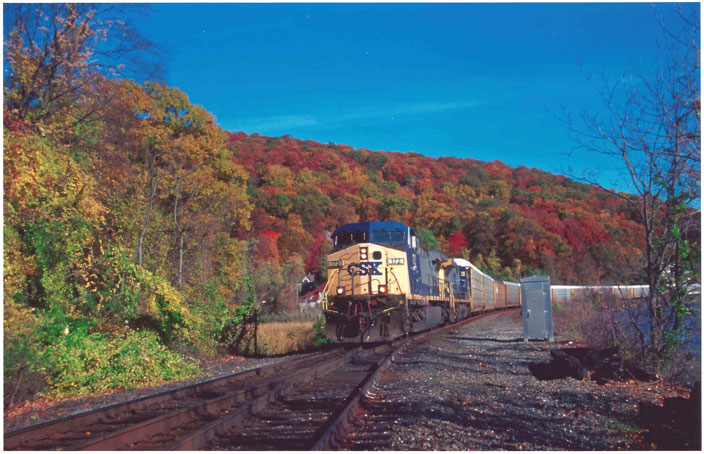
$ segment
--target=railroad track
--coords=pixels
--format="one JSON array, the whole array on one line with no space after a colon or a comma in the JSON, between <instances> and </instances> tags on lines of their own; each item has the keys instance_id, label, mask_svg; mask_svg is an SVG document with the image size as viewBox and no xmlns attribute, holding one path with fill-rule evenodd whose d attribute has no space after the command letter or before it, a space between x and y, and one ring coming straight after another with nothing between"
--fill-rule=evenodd
<instances>
[{"instance_id":1,"label":"railroad track","mask_svg":"<svg viewBox=\"0 0 704 454\"><path fill-rule=\"evenodd\" d=\"M5 434L5 450L297 450L374 449L388 447L392 422L374 413L375 386L397 352L438 331L434 330L408 339L378 345L334 350L233 375L168 392L57 420ZM448 330L457 325L481 318L485 313L439 329Z\"/></svg>"},{"instance_id":2,"label":"railroad track","mask_svg":"<svg viewBox=\"0 0 704 454\"><path fill-rule=\"evenodd\" d=\"M337 420L337 416L355 403L362 389L373 379L383 363L389 359L398 346L399 342L388 344L382 344L374 348L356 351L336 366L314 376L297 386L289 386L279 394L254 404L251 413L234 416L227 421L218 422L205 433L194 436L194 443L186 442L177 449L194 449L198 446L207 450L310 450L315 448L321 438L334 432L333 423Z\"/></svg>"},{"instance_id":3,"label":"railroad track","mask_svg":"<svg viewBox=\"0 0 704 454\"><path fill-rule=\"evenodd\" d=\"M271 391L283 380L296 381L303 374L327 365L334 366L335 362L351 354L344 347L211 380L194 385L67 417L4 434L4 450L74 450L165 449L191 431L197 430L202 426L245 405L252 400Z\"/></svg>"},{"instance_id":4,"label":"railroad track","mask_svg":"<svg viewBox=\"0 0 704 454\"><path fill-rule=\"evenodd\" d=\"M394 410L390 411L389 401L394 402L402 401L403 391L398 389L391 391L385 389L395 380L394 373L387 367L380 367L371 379L361 388L359 393L341 414L325 435L318 442L314 448L320 450L362 450L366 451L379 450L391 450L392 429L399 415ZM418 343L432 335L451 330L463 324L475 321L494 314L498 311L515 312L521 309L510 308L497 310L476 315L452 324L414 336L395 350L393 356L406 350L412 349L414 344ZM388 356L383 366L388 366L392 361L392 356Z\"/></svg>"}]
</instances>

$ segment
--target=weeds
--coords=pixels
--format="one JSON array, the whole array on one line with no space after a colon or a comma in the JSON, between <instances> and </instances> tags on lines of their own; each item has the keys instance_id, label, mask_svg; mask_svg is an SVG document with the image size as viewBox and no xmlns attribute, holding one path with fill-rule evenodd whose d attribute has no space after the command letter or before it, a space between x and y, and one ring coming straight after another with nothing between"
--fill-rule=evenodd
<instances>
[{"instance_id":1,"label":"weeds","mask_svg":"<svg viewBox=\"0 0 704 454\"><path fill-rule=\"evenodd\" d=\"M320 317L322 312L310 310L312 311L285 312L263 315L259 315L258 320L260 324L276 322L316 322Z\"/></svg>"},{"instance_id":2,"label":"weeds","mask_svg":"<svg viewBox=\"0 0 704 454\"><path fill-rule=\"evenodd\" d=\"M610 428L614 431L620 434L625 435L630 435L638 433L642 431L642 429L632 424L616 420L610 424Z\"/></svg>"},{"instance_id":3,"label":"weeds","mask_svg":"<svg viewBox=\"0 0 704 454\"><path fill-rule=\"evenodd\" d=\"M144 332L132 332L124 336L111 337L101 334L72 338L68 335L46 350L44 361L48 380L54 394L58 397L77 394L101 392L110 389L130 389L169 380L188 378L198 375L200 371L197 365L185 362L179 355L169 350L160 343L157 334L145 330Z\"/></svg>"},{"instance_id":4,"label":"weeds","mask_svg":"<svg viewBox=\"0 0 704 454\"><path fill-rule=\"evenodd\" d=\"M609 308L610 304L604 301L599 293L577 298L568 302L553 305L554 326L557 333L575 341L591 345L598 348L607 348L613 346L616 340L615 329Z\"/></svg>"},{"instance_id":5,"label":"weeds","mask_svg":"<svg viewBox=\"0 0 704 454\"><path fill-rule=\"evenodd\" d=\"M333 342L327 338L326 333L325 318L321 318L313 324L313 328L315 335L313 342L313 347L318 347Z\"/></svg>"},{"instance_id":6,"label":"weeds","mask_svg":"<svg viewBox=\"0 0 704 454\"><path fill-rule=\"evenodd\" d=\"M315 337L315 333L311 322L276 322L260 324L258 330L258 342L259 354L269 356L290 353L305 350L313 347L313 341Z\"/></svg>"},{"instance_id":7,"label":"weeds","mask_svg":"<svg viewBox=\"0 0 704 454\"><path fill-rule=\"evenodd\" d=\"M700 347L697 326L688 327L689 339L676 351L670 355L669 361L659 365L651 363L643 353L644 344L643 333L648 325L648 310L636 301L625 303L616 298L611 298L596 294L579 297L567 302L553 305L553 316L556 333L569 339L598 348L618 347L622 357L650 371L656 371L663 377L685 382L697 379L699 368L699 355Z\"/></svg>"}]
</instances>

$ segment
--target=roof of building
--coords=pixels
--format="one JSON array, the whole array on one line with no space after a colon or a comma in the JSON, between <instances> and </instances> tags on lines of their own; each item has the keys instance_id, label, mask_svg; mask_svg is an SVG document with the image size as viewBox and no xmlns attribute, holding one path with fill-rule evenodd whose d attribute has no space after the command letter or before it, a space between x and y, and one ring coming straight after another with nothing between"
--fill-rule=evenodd
<instances>
[{"instance_id":1,"label":"roof of building","mask_svg":"<svg viewBox=\"0 0 704 454\"><path fill-rule=\"evenodd\" d=\"M322 291L324 289L325 285L326 284L323 284L318 287L305 294L300 296L301 299L304 299L313 296L317 293Z\"/></svg>"}]
</instances>

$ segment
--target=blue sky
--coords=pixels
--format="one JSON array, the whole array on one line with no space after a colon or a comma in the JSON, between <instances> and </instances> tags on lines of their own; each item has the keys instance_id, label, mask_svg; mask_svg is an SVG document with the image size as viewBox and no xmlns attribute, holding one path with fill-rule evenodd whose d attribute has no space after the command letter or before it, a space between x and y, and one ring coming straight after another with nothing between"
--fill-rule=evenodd
<instances>
[{"instance_id":1,"label":"blue sky","mask_svg":"<svg viewBox=\"0 0 704 454\"><path fill-rule=\"evenodd\" d=\"M598 156L577 153L566 155L576 145L563 121L564 112L597 111L603 108L588 77L603 74L612 79L635 67L653 67L663 46L663 35L655 14L662 14L667 24L677 16L670 4L599 4L152 4L149 13L134 20L140 31L163 48L167 65L164 81L185 91L192 101L212 112L223 129L273 136L288 134L298 138L337 143L374 150L413 151L430 156L451 156L489 161L498 159L512 166L524 165L566 175L595 167L606 169L613 165ZM608 187L626 188L615 183L618 178L604 170L600 182Z\"/></svg>"}]
</instances>

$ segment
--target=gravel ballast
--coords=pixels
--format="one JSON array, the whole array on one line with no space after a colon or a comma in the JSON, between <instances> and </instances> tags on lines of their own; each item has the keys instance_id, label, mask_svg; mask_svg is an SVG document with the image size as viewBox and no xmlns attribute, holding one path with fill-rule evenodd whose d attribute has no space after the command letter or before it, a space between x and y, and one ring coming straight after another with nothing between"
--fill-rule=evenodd
<instances>
[{"instance_id":1,"label":"gravel ballast","mask_svg":"<svg viewBox=\"0 0 704 454\"><path fill-rule=\"evenodd\" d=\"M638 382L597 384L589 379L581 380L570 378L542 381L533 377L527 366L532 362L549 360L549 349L567 346L567 342L523 342L520 311L493 314L482 319L430 338L398 357L381 385L374 405L393 421L389 450L559 450L653 449L658 446L644 446L638 415L638 402L660 403L664 397L686 395L686 391L661 382L647 383Z\"/></svg>"}]
</instances>

